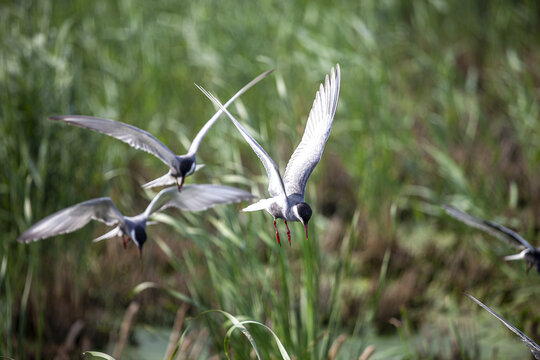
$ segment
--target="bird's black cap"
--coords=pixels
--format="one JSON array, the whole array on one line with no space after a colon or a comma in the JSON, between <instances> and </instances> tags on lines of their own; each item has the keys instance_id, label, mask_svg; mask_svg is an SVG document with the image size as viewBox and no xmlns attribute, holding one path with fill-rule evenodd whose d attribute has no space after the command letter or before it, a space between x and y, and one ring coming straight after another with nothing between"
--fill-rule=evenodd
<instances>
[{"instance_id":1,"label":"bird's black cap","mask_svg":"<svg viewBox=\"0 0 540 360\"><path fill-rule=\"evenodd\" d=\"M135 239L133 239L137 244L140 250L141 249L142 251L142 248L147 239L147 235L144 227L142 226L138 226L134 228L135 235Z\"/></svg>"},{"instance_id":2,"label":"bird's black cap","mask_svg":"<svg viewBox=\"0 0 540 360\"><path fill-rule=\"evenodd\" d=\"M297 204L298 215L299 215L302 220L303 223L306 224L308 223L312 215L312 210L310 206L306 203L302 202Z\"/></svg>"}]
</instances>

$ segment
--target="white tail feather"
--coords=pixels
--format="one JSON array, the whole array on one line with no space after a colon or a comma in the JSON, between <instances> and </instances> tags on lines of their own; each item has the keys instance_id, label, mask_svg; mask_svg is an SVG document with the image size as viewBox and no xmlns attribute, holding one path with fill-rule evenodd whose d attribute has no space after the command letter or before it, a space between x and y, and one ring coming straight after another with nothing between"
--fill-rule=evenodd
<instances>
[{"instance_id":1,"label":"white tail feather","mask_svg":"<svg viewBox=\"0 0 540 360\"><path fill-rule=\"evenodd\" d=\"M261 210L265 210L272 204L273 200L274 199L263 199L259 201L250 205L242 210L242 211L247 212L257 211Z\"/></svg>"},{"instance_id":2,"label":"white tail feather","mask_svg":"<svg viewBox=\"0 0 540 360\"><path fill-rule=\"evenodd\" d=\"M526 254L529 252L529 249L526 249L515 255L505 256L504 259L506 261L512 261L524 259Z\"/></svg>"},{"instance_id":3,"label":"white tail feather","mask_svg":"<svg viewBox=\"0 0 540 360\"><path fill-rule=\"evenodd\" d=\"M98 242L107 239L112 238L120 234L121 231L120 231L119 227L115 227L114 229L99 237L93 240L93 242Z\"/></svg>"},{"instance_id":4,"label":"white tail feather","mask_svg":"<svg viewBox=\"0 0 540 360\"><path fill-rule=\"evenodd\" d=\"M143 185L142 186L144 189L149 188L169 185L176 184L176 180L172 175L171 177L170 172L168 172L168 173L162 176Z\"/></svg>"}]
</instances>

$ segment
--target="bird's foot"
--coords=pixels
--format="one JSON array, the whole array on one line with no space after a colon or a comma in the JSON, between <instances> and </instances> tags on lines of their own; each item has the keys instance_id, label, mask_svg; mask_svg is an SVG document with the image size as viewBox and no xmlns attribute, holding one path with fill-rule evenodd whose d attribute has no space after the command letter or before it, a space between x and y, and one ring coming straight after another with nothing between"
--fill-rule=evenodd
<instances>
[{"instance_id":1,"label":"bird's foot","mask_svg":"<svg viewBox=\"0 0 540 360\"><path fill-rule=\"evenodd\" d=\"M273 225L274 223L276 237L278 244L281 245L280 238L276 223L276 221L274 218Z\"/></svg>"},{"instance_id":2,"label":"bird's foot","mask_svg":"<svg viewBox=\"0 0 540 360\"><path fill-rule=\"evenodd\" d=\"M289 230L287 222L286 220L284 221L287 229L287 235L289 244L291 247L291 241L290 228Z\"/></svg>"}]
</instances>

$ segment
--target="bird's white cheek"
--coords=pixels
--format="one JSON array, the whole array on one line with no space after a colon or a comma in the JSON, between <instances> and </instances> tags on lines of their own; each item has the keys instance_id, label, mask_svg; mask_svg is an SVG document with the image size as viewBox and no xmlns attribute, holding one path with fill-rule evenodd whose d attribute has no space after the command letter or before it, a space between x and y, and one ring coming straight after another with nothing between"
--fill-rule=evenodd
<instances>
[{"instance_id":1,"label":"bird's white cheek","mask_svg":"<svg viewBox=\"0 0 540 360\"><path fill-rule=\"evenodd\" d=\"M130 237L132 241L136 244L137 244L137 246L139 245L137 239L136 241L135 232L133 229L130 233Z\"/></svg>"},{"instance_id":2,"label":"bird's white cheek","mask_svg":"<svg viewBox=\"0 0 540 360\"><path fill-rule=\"evenodd\" d=\"M300 216L299 215L297 206L294 206L292 209L294 214L298 221L303 222Z\"/></svg>"},{"instance_id":3,"label":"bird's white cheek","mask_svg":"<svg viewBox=\"0 0 540 360\"><path fill-rule=\"evenodd\" d=\"M196 163L195 160L192 164L192 165L188 173L188 175L189 175L193 174L196 168Z\"/></svg>"}]
</instances>

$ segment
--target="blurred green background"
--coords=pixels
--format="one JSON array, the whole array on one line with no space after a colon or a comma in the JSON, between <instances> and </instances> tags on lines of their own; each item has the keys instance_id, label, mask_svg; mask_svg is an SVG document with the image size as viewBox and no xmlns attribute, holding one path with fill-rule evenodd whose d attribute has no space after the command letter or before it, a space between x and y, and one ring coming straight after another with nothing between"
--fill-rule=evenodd
<instances>
[{"instance_id":1,"label":"blurred green background","mask_svg":"<svg viewBox=\"0 0 540 360\"><path fill-rule=\"evenodd\" d=\"M220 313L199 314L217 308L237 317L258 321L273 329L293 359L357 359L371 344L376 347L371 359L525 358L529 351L509 331L462 295L469 291L536 340L540 340L539 277L534 271L526 275L524 262L504 263L501 258L514 250L443 215L437 204L445 202L514 228L533 244L540 244L540 121L540 4L536 1L284 1L140 1L1 1L0 5L0 230L0 355L18 359L78 357L85 349L115 353L123 317L131 301L140 305L123 358L163 358L171 332L186 331L179 358L225 358L223 342L230 323ZM276 71L240 98L231 108L283 169L301 137L318 84L337 62L341 67L341 96L334 126L321 162L310 179L306 197L314 209L307 243L300 224L291 224L292 246L276 246L270 214L239 212L245 203L193 214L171 211L157 217L164 224L152 225L142 261L133 245L124 250L118 238L93 245L90 240L107 229L98 223L71 234L23 246L15 239L34 222L65 207L94 197L110 196L125 215L141 213L153 195L139 186L167 171L160 160L106 136L47 120L50 115L83 114L115 119L147 129L180 155L215 109L192 83L200 84L224 101L260 72L272 68ZM198 160L207 166L187 181L229 184L266 197L265 170L227 118L222 119L211 129L200 148ZM262 326L246 324L263 358L281 358L276 342ZM232 358L254 358L251 344L237 330L228 345ZM80 319L83 329L69 342L68 333Z\"/></svg>"}]
</instances>

